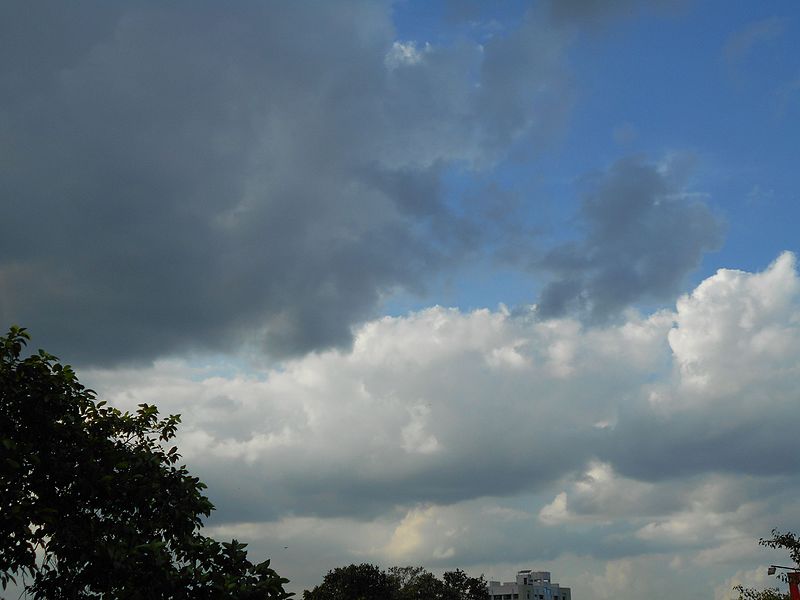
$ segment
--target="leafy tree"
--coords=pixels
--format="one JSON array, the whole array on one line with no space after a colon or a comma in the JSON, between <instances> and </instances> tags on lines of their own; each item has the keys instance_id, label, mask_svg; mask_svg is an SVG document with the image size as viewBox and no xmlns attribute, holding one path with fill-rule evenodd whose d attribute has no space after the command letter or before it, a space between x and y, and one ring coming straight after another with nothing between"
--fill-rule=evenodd
<instances>
[{"instance_id":1,"label":"leafy tree","mask_svg":"<svg viewBox=\"0 0 800 600\"><path fill-rule=\"evenodd\" d=\"M739 592L739 600L789 600L789 594L780 592L780 590L776 587L759 590L752 588L745 588L740 585L734 586L734 590Z\"/></svg>"},{"instance_id":2,"label":"leafy tree","mask_svg":"<svg viewBox=\"0 0 800 600\"><path fill-rule=\"evenodd\" d=\"M763 539L759 539L759 544L763 546L775 549L781 548L787 550L790 558L796 565L800 565L800 536L790 532L781 532L776 529L772 529L772 538Z\"/></svg>"},{"instance_id":3,"label":"leafy tree","mask_svg":"<svg viewBox=\"0 0 800 600\"><path fill-rule=\"evenodd\" d=\"M175 447L166 447L175 434L180 416L159 417L156 407L142 404L134 414L112 408L79 383L73 370L42 350L23 359L22 352L30 338L24 328L12 327L6 337L0 337L0 581L4 590L11 581L23 588L28 597L54 599L116 598L121 599L284 599L290 596L282 587L288 580L280 578L267 561L254 565L247 559L245 545L234 540L223 544L199 533L203 520L214 508L202 492L206 486L186 470Z\"/></svg>"},{"instance_id":4,"label":"leafy tree","mask_svg":"<svg viewBox=\"0 0 800 600\"><path fill-rule=\"evenodd\" d=\"M429 572L426 571L402 588L399 596L401 600L446 600L451 597L451 593L446 587L444 583Z\"/></svg>"},{"instance_id":5,"label":"leafy tree","mask_svg":"<svg viewBox=\"0 0 800 600\"><path fill-rule=\"evenodd\" d=\"M422 567L391 567L387 574L374 565L363 564L334 569L327 574L320 585L309 591L304 592L304 600L489 600L488 588L483 576L476 578L469 577L461 570L446 572L440 580Z\"/></svg>"},{"instance_id":6,"label":"leafy tree","mask_svg":"<svg viewBox=\"0 0 800 600\"><path fill-rule=\"evenodd\" d=\"M389 576L395 581L400 589L404 588L416 581L422 576L429 573L421 566L411 566L399 567L395 566L389 568L388 571Z\"/></svg>"},{"instance_id":7,"label":"leafy tree","mask_svg":"<svg viewBox=\"0 0 800 600\"><path fill-rule=\"evenodd\" d=\"M800 565L800 537L791 532L781 532L777 529L773 529L771 538L761 538L758 543L762 546L777 549L783 549L788 550L790 559L797 565ZM739 592L739 600L789 600L790 596L789 593L783 593L776 587L760 590L752 588L748 588L738 585L733 588ZM785 574L781 574L777 576L784 582L788 580Z\"/></svg>"},{"instance_id":8,"label":"leafy tree","mask_svg":"<svg viewBox=\"0 0 800 600\"><path fill-rule=\"evenodd\" d=\"M359 565L352 564L345 567L340 567L328 572L322 583L310 591L306 590L303 595L303 600L397 600L399 591L398 582L378 567L374 565L364 563Z\"/></svg>"},{"instance_id":9,"label":"leafy tree","mask_svg":"<svg viewBox=\"0 0 800 600\"><path fill-rule=\"evenodd\" d=\"M389 574L397 583L399 590L398 598L401 600L440 600L446 597L445 587L444 583L422 567L416 567L409 566L405 567L393 567L389 569Z\"/></svg>"},{"instance_id":10,"label":"leafy tree","mask_svg":"<svg viewBox=\"0 0 800 600\"><path fill-rule=\"evenodd\" d=\"M443 573L443 579L448 589L454 594L452 597L458 600L489 600L488 587L483 575L477 578L467 576L465 572L459 569L453 571Z\"/></svg>"}]
</instances>

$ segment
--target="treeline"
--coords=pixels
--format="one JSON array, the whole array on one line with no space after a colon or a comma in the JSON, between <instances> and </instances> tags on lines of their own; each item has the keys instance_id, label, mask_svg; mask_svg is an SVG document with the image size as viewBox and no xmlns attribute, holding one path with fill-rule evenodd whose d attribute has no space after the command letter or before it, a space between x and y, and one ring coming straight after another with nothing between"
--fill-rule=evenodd
<instances>
[{"instance_id":1,"label":"treeline","mask_svg":"<svg viewBox=\"0 0 800 600\"><path fill-rule=\"evenodd\" d=\"M351 565L334 569L325 576L322 583L311 590L304 591L302 600L489 600L489 593L487 583L483 576L477 577L470 577L461 569L445 572L440 579L422 567L392 567L385 571L374 565L368 564Z\"/></svg>"}]
</instances>

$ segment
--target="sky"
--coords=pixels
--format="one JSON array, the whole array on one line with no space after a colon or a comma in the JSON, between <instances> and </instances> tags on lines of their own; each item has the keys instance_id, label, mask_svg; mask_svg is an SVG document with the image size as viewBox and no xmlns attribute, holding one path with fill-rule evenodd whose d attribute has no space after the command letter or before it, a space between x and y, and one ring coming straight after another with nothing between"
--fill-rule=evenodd
<instances>
[{"instance_id":1,"label":"sky","mask_svg":"<svg viewBox=\"0 0 800 600\"><path fill-rule=\"evenodd\" d=\"M733 584L767 585L766 564L787 559L756 544L774 528L800 530L797 418L800 414L800 281L796 262L800 191L800 5L795 0L754 2L722 0L274 1L13 1L0 5L0 323L28 326L34 344L75 365L82 382L121 410L146 402L183 417L178 443L189 468L206 482L217 510L206 526L211 535L248 542L253 559L269 558L295 592L319 583L327 570L352 563L425 566L437 573L457 567L489 579L512 580L517 569L548 570L580 600L684 597L728 600Z\"/></svg>"}]
</instances>

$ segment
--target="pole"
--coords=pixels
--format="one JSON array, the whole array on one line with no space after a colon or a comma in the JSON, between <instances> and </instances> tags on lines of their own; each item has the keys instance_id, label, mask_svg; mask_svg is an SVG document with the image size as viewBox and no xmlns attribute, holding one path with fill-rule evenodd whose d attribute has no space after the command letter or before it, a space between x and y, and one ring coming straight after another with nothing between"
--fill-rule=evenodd
<instances>
[{"instance_id":1,"label":"pole","mask_svg":"<svg viewBox=\"0 0 800 600\"><path fill-rule=\"evenodd\" d=\"M790 595L790 600L800 600L800 571L795 571L787 573Z\"/></svg>"}]
</instances>

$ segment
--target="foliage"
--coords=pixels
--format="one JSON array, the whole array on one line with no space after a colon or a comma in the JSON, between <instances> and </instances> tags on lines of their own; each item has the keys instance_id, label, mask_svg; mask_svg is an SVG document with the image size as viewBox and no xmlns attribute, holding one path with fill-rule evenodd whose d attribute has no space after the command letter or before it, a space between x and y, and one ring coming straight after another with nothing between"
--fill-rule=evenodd
<instances>
[{"instance_id":1,"label":"foliage","mask_svg":"<svg viewBox=\"0 0 800 600\"><path fill-rule=\"evenodd\" d=\"M202 493L206 486L187 471L175 446L166 447L176 432L180 416L159 417L157 408L143 403L135 413L122 412L96 400L95 393L81 385L72 369L44 350L22 359L22 351L30 338L24 328L12 327L6 337L0 337L0 581L4 590L13 581L34 598L207 599L288 599L282 585L288 581L279 577L266 561L254 566L247 558L245 545L234 540L223 544L200 534L201 521L213 511L212 503Z\"/></svg>"},{"instance_id":2,"label":"foliage","mask_svg":"<svg viewBox=\"0 0 800 600\"><path fill-rule=\"evenodd\" d=\"M484 577L470 578L461 570L446 572L440 580L422 567L392 567L386 573L374 565L362 564L334 569L327 574L321 584L310 591L305 590L303 600L489 600L488 588Z\"/></svg>"},{"instance_id":3,"label":"foliage","mask_svg":"<svg viewBox=\"0 0 800 600\"><path fill-rule=\"evenodd\" d=\"M788 550L790 558L796 565L800 565L800 537L791 532L781 532L776 529L772 529L772 538L761 538L758 543L762 546L774 549L783 549ZM790 594L781 592L777 587L768 588L761 590L750 588L746 588L740 585L734 587L734 590L739 592L739 600L789 600ZM779 574L778 578L786 582L786 574Z\"/></svg>"},{"instance_id":4,"label":"foliage","mask_svg":"<svg viewBox=\"0 0 800 600\"><path fill-rule=\"evenodd\" d=\"M456 594L452 597L461 600L489 600L488 588L485 580L482 575L478 578L468 577L464 571L457 569L455 571L447 572L443 574L444 581L448 590Z\"/></svg>"},{"instance_id":5,"label":"foliage","mask_svg":"<svg viewBox=\"0 0 800 600\"><path fill-rule=\"evenodd\" d=\"M310 591L306 590L303 595L303 600L397 600L396 582L389 577L386 573L376 566L364 563L359 565L352 564L348 566L334 569L327 574L321 584Z\"/></svg>"},{"instance_id":6,"label":"foliage","mask_svg":"<svg viewBox=\"0 0 800 600\"><path fill-rule=\"evenodd\" d=\"M445 586L444 582L438 579L432 574L421 567L393 567L389 569L390 575L395 582L398 588L398 592L397 596L399 600L425 600L429 599L436 600L446 598L445 593Z\"/></svg>"},{"instance_id":7,"label":"foliage","mask_svg":"<svg viewBox=\"0 0 800 600\"><path fill-rule=\"evenodd\" d=\"M745 588L740 585L736 585L733 589L739 593L739 600L789 600L789 594L780 592L779 588L768 588L760 590L752 588Z\"/></svg>"},{"instance_id":8,"label":"foliage","mask_svg":"<svg viewBox=\"0 0 800 600\"><path fill-rule=\"evenodd\" d=\"M781 548L787 550L791 559L796 565L800 565L800 537L791 532L782 533L776 529L772 529L772 538L765 539L763 538L759 540L759 544L763 546L775 549Z\"/></svg>"}]
</instances>

